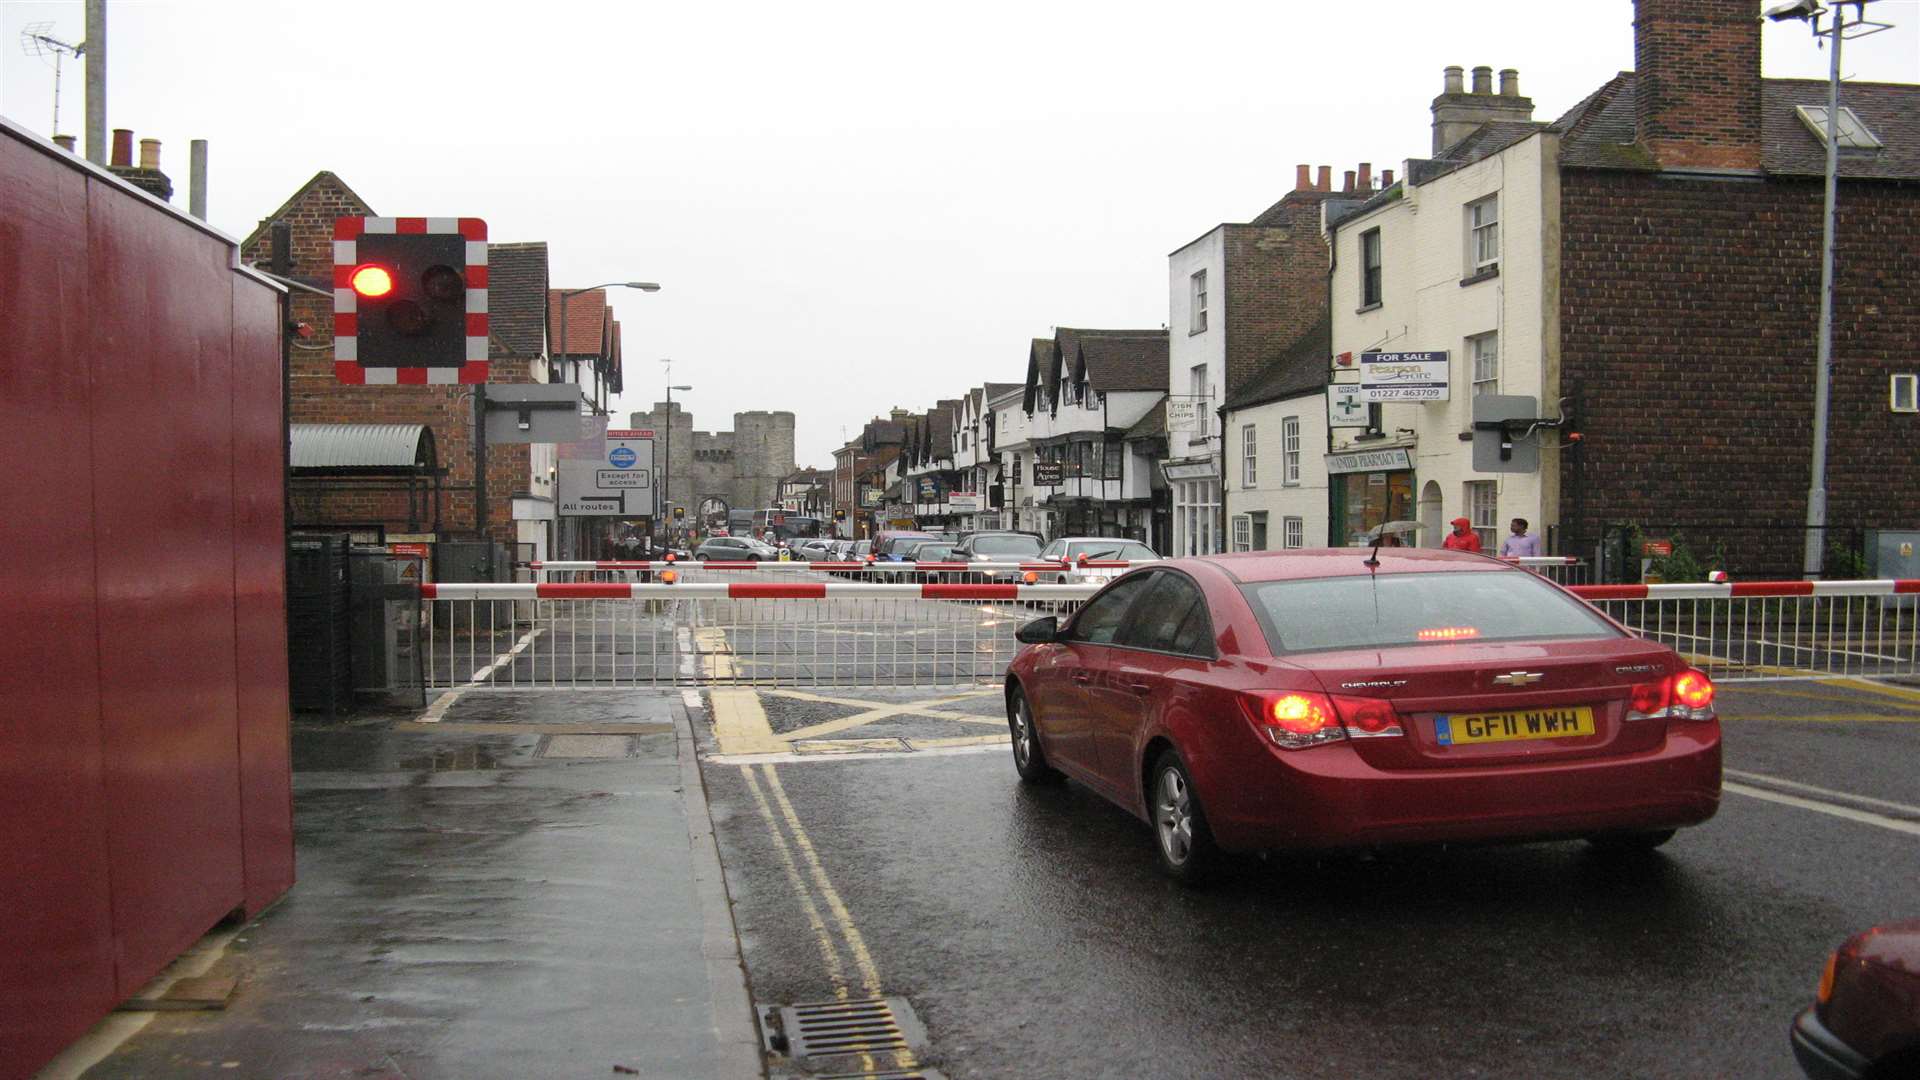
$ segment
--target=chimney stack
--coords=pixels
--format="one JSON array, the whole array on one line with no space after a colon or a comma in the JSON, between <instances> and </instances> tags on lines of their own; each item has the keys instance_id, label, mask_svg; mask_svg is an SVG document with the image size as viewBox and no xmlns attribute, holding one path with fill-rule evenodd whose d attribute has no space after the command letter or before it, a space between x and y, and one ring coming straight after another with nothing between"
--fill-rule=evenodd
<instances>
[{"instance_id":1,"label":"chimney stack","mask_svg":"<svg viewBox=\"0 0 1920 1080\"><path fill-rule=\"evenodd\" d=\"M1346 194L1352 194L1355 190L1355 170L1346 170L1344 173L1344 185L1343 192Z\"/></svg>"},{"instance_id":2,"label":"chimney stack","mask_svg":"<svg viewBox=\"0 0 1920 1080\"><path fill-rule=\"evenodd\" d=\"M1757 170L1761 164L1761 32L1751 4L1740 0L1635 0L1636 140L1666 168Z\"/></svg>"},{"instance_id":3,"label":"chimney stack","mask_svg":"<svg viewBox=\"0 0 1920 1080\"><path fill-rule=\"evenodd\" d=\"M1444 70L1443 94L1459 94L1464 93L1464 67L1457 65L1449 65Z\"/></svg>"},{"instance_id":4,"label":"chimney stack","mask_svg":"<svg viewBox=\"0 0 1920 1080\"><path fill-rule=\"evenodd\" d=\"M171 180L159 169L160 143L157 139L141 139L139 165L133 163L133 132L129 129L114 129L109 170L122 179L154 195L164 201L170 199L172 192Z\"/></svg>"},{"instance_id":5,"label":"chimney stack","mask_svg":"<svg viewBox=\"0 0 1920 1080\"><path fill-rule=\"evenodd\" d=\"M1320 191L1330 191L1331 177L1331 171L1329 166L1321 165L1318 169L1316 189Z\"/></svg>"},{"instance_id":6,"label":"chimney stack","mask_svg":"<svg viewBox=\"0 0 1920 1080\"><path fill-rule=\"evenodd\" d=\"M1363 192L1372 190L1372 177L1371 164L1367 162L1361 162L1358 167L1357 186Z\"/></svg>"},{"instance_id":7,"label":"chimney stack","mask_svg":"<svg viewBox=\"0 0 1920 1080\"><path fill-rule=\"evenodd\" d=\"M52 140L63 149L69 152L76 152L76 137L72 135L55 135Z\"/></svg>"},{"instance_id":8,"label":"chimney stack","mask_svg":"<svg viewBox=\"0 0 1920 1080\"><path fill-rule=\"evenodd\" d=\"M1473 68L1472 93L1461 93L1461 67L1451 65L1444 69L1443 93L1432 101L1432 155L1438 159L1447 148L1467 137L1489 122L1528 122L1532 120L1533 102L1519 94L1517 69L1504 69L1501 74L1501 93L1493 93L1492 68L1484 65Z\"/></svg>"},{"instance_id":9,"label":"chimney stack","mask_svg":"<svg viewBox=\"0 0 1920 1080\"><path fill-rule=\"evenodd\" d=\"M1295 191L1311 190L1313 186L1310 166L1306 164L1297 165Z\"/></svg>"},{"instance_id":10,"label":"chimney stack","mask_svg":"<svg viewBox=\"0 0 1920 1080\"><path fill-rule=\"evenodd\" d=\"M1393 185L1394 179L1394 171L1391 169L1383 169L1381 175L1381 185L1382 189L1389 188Z\"/></svg>"}]
</instances>

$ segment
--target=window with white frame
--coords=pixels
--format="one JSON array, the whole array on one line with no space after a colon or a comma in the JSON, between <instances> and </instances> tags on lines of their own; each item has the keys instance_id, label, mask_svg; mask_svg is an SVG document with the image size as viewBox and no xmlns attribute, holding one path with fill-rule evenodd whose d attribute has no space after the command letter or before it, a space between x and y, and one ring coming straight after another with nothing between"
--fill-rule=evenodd
<instances>
[{"instance_id":1,"label":"window with white frame","mask_svg":"<svg viewBox=\"0 0 1920 1080\"><path fill-rule=\"evenodd\" d=\"M1022 462L1023 458L1021 454L1015 453L1012 458L1012 482L1017 488L1022 482Z\"/></svg>"},{"instance_id":2,"label":"window with white frame","mask_svg":"<svg viewBox=\"0 0 1920 1080\"><path fill-rule=\"evenodd\" d=\"M1243 487L1250 488L1255 487L1257 482L1257 446L1255 425L1249 424L1242 427L1242 479Z\"/></svg>"},{"instance_id":3,"label":"window with white frame","mask_svg":"<svg viewBox=\"0 0 1920 1080\"><path fill-rule=\"evenodd\" d=\"M1920 396L1920 374L1903 373L1891 375L1890 383L1890 410L1899 413L1911 413L1920 412L1920 401L1915 400Z\"/></svg>"},{"instance_id":4,"label":"window with white frame","mask_svg":"<svg viewBox=\"0 0 1920 1080\"><path fill-rule=\"evenodd\" d=\"M1283 547L1291 549L1304 547L1304 519L1296 516L1283 517Z\"/></svg>"},{"instance_id":5,"label":"window with white frame","mask_svg":"<svg viewBox=\"0 0 1920 1080\"><path fill-rule=\"evenodd\" d=\"M1489 332L1467 338L1467 352L1472 372L1472 392L1475 396L1498 392L1499 366L1498 332Z\"/></svg>"},{"instance_id":6,"label":"window with white frame","mask_svg":"<svg viewBox=\"0 0 1920 1080\"><path fill-rule=\"evenodd\" d=\"M1203 363L1190 367L1189 392L1190 400L1194 402L1195 412L1195 424L1192 435L1196 438L1205 437L1210 434L1208 399L1208 365Z\"/></svg>"},{"instance_id":7,"label":"window with white frame","mask_svg":"<svg viewBox=\"0 0 1920 1080\"><path fill-rule=\"evenodd\" d=\"M1360 239L1361 251L1360 266L1361 306L1365 308L1382 304L1382 246L1380 229L1376 228L1362 233Z\"/></svg>"},{"instance_id":8,"label":"window with white frame","mask_svg":"<svg viewBox=\"0 0 1920 1080\"><path fill-rule=\"evenodd\" d=\"M1498 536L1497 503L1497 481L1469 481L1464 484L1468 516L1481 543L1483 552L1497 552Z\"/></svg>"},{"instance_id":9,"label":"window with white frame","mask_svg":"<svg viewBox=\"0 0 1920 1080\"><path fill-rule=\"evenodd\" d=\"M1468 238L1466 263L1469 276L1496 268L1499 262L1500 248L1498 218L1498 195L1481 199L1467 205L1466 212Z\"/></svg>"},{"instance_id":10,"label":"window with white frame","mask_svg":"<svg viewBox=\"0 0 1920 1080\"><path fill-rule=\"evenodd\" d=\"M1232 550L1236 552L1252 551L1252 527L1251 518L1247 515L1235 515L1232 520Z\"/></svg>"},{"instance_id":11,"label":"window with white frame","mask_svg":"<svg viewBox=\"0 0 1920 1080\"><path fill-rule=\"evenodd\" d=\"M1208 297L1207 272L1203 269L1190 275L1190 334L1204 333L1208 328Z\"/></svg>"},{"instance_id":12,"label":"window with white frame","mask_svg":"<svg viewBox=\"0 0 1920 1080\"><path fill-rule=\"evenodd\" d=\"M1283 473L1283 483L1290 486L1298 485L1300 481L1301 451L1300 418L1296 416L1282 418Z\"/></svg>"}]
</instances>

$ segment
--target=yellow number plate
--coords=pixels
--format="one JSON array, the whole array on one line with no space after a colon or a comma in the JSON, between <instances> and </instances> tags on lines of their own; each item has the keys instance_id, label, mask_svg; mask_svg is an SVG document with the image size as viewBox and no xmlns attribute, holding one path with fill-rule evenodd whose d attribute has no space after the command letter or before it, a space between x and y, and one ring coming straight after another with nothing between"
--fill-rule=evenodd
<instances>
[{"instance_id":1,"label":"yellow number plate","mask_svg":"<svg viewBox=\"0 0 1920 1080\"><path fill-rule=\"evenodd\" d=\"M1442 745L1459 745L1506 741L1558 738L1595 735L1596 731L1592 708L1581 706L1575 707L1469 714L1438 715L1435 719L1436 740Z\"/></svg>"}]
</instances>

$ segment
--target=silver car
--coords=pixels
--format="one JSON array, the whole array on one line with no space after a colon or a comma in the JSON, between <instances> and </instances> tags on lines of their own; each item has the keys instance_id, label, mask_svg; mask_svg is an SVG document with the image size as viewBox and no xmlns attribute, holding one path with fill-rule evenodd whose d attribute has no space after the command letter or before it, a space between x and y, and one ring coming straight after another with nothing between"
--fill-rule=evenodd
<instances>
[{"instance_id":1,"label":"silver car","mask_svg":"<svg viewBox=\"0 0 1920 1080\"><path fill-rule=\"evenodd\" d=\"M1137 565L1144 562L1159 561L1161 557L1146 545L1138 541L1120 538L1084 537L1063 537L1053 541L1039 554L1039 561L1060 562L1067 565L1053 577L1052 582L1061 584L1105 582L1126 572L1125 568L1111 567L1088 567L1079 565L1082 557L1092 562L1122 561Z\"/></svg>"}]
</instances>

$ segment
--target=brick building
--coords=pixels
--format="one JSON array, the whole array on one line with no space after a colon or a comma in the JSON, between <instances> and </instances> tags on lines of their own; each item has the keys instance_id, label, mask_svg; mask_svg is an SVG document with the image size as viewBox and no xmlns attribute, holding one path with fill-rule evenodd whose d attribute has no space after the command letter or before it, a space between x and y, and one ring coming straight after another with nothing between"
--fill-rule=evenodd
<instances>
[{"instance_id":1,"label":"brick building","mask_svg":"<svg viewBox=\"0 0 1920 1080\"><path fill-rule=\"evenodd\" d=\"M1162 467L1172 493L1172 550L1179 555L1223 551L1222 448L1218 410L1304 334L1317 325L1326 313L1328 253L1321 222L1322 204L1330 200L1360 200L1375 193L1371 165L1362 164L1335 190L1329 166L1320 166L1317 179L1306 164L1298 166L1295 188L1247 223L1222 223L1169 255L1169 325L1167 394L1171 407L1165 433L1167 458ZM1391 169L1380 175L1382 187L1394 183Z\"/></svg>"},{"instance_id":2,"label":"brick building","mask_svg":"<svg viewBox=\"0 0 1920 1080\"><path fill-rule=\"evenodd\" d=\"M1634 524L1655 535L1677 534L1703 554L1721 546L1737 576L1799 576L1809 478L1820 277L1825 141L1807 107L1825 112L1825 82L1761 78L1761 36L1753 4L1744 0L1638 0L1634 70L1610 80L1553 125L1560 139L1560 379L1584 441L1561 459L1562 514L1572 550L1586 551L1612 526ZM1859 528L1920 526L1920 416L1891 409L1890 378L1920 367L1920 85L1847 83L1841 95L1876 144L1840 149L1828 473L1828 543L1857 550Z\"/></svg>"},{"instance_id":3,"label":"brick building","mask_svg":"<svg viewBox=\"0 0 1920 1080\"><path fill-rule=\"evenodd\" d=\"M839 519L835 526L835 535L845 538L870 538L877 529L885 527L884 519L876 516L884 513L885 493L889 483L888 474L900 456L905 445L906 425L913 415L907 411L895 407L887 418L876 418L866 423L859 437L834 451L835 467L831 482L833 507Z\"/></svg>"},{"instance_id":4,"label":"brick building","mask_svg":"<svg viewBox=\"0 0 1920 1080\"><path fill-rule=\"evenodd\" d=\"M244 259L320 291L294 290L293 319L311 328L312 336L294 344L290 368L290 423L302 437L320 436L334 449L344 443L391 449L388 455L304 468L297 460L291 488L295 527L349 529L365 536L444 540L485 536L501 543L529 545L533 557L545 557L571 545L553 521L553 447L549 444L491 444L486 447L485 520L481 522L476 476L475 395L472 386L345 386L334 375L332 329L333 222L337 217L378 213L337 176L322 170L245 238ZM570 356L564 373L548 362L548 257L545 243L489 244L490 382L496 384L550 382L557 373L581 382L588 401L599 398L604 379L618 377L618 324L606 313L604 295L591 292L573 299L601 316L588 324L596 345L583 356ZM274 266L271 235L276 222L288 225L289 247L286 264ZM313 460L296 445L296 459Z\"/></svg>"}]
</instances>

